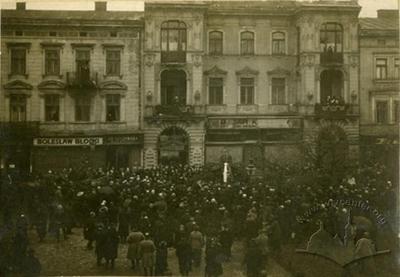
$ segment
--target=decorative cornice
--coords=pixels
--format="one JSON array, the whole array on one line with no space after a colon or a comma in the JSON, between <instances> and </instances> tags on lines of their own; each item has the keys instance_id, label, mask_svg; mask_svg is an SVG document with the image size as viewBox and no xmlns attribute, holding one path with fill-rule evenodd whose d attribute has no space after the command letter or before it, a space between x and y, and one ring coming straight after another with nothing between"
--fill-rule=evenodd
<instances>
[{"instance_id":1,"label":"decorative cornice","mask_svg":"<svg viewBox=\"0 0 400 277\"><path fill-rule=\"evenodd\" d=\"M282 67L278 67L274 69L266 72L268 73L266 74L271 75L290 75L291 72L289 70L281 68Z\"/></svg>"},{"instance_id":2,"label":"decorative cornice","mask_svg":"<svg viewBox=\"0 0 400 277\"><path fill-rule=\"evenodd\" d=\"M236 71L236 75L258 75L259 73L259 71L255 70L252 69L247 66L242 69L238 71Z\"/></svg>"},{"instance_id":3,"label":"decorative cornice","mask_svg":"<svg viewBox=\"0 0 400 277\"><path fill-rule=\"evenodd\" d=\"M221 69L217 66L216 65L210 69L206 71L204 71L204 74L207 75L226 75L227 73L227 71Z\"/></svg>"},{"instance_id":4,"label":"decorative cornice","mask_svg":"<svg viewBox=\"0 0 400 277\"><path fill-rule=\"evenodd\" d=\"M71 47L74 48L94 48L95 44L96 43L71 43Z\"/></svg>"},{"instance_id":5,"label":"decorative cornice","mask_svg":"<svg viewBox=\"0 0 400 277\"><path fill-rule=\"evenodd\" d=\"M32 90L33 86L27 83L20 80L15 80L3 85L4 89L9 90Z\"/></svg>"},{"instance_id":6,"label":"decorative cornice","mask_svg":"<svg viewBox=\"0 0 400 277\"><path fill-rule=\"evenodd\" d=\"M60 81L56 80L46 80L48 81L44 81L39 84L38 87L39 90L63 90L66 88L66 84Z\"/></svg>"},{"instance_id":7,"label":"decorative cornice","mask_svg":"<svg viewBox=\"0 0 400 277\"><path fill-rule=\"evenodd\" d=\"M101 90L119 90L119 91L123 90L127 90L127 85L121 82L117 81L113 80L115 81L108 81L100 83L99 88Z\"/></svg>"},{"instance_id":8,"label":"decorative cornice","mask_svg":"<svg viewBox=\"0 0 400 277\"><path fill-rule=\"evenodd\" d=\"M42 42L40 43L43 48L48 47L56 47L60 48L64 46L64 43L58 42Z\"/></svg>"},{"instance_id":9,"label":"decorative cornice","mask_svg":"<svg viewBox=\"0 0 400 277\"><path fill-rule=\"evenodd\" d=\"M20 47L29 48L31 47L31 43L29 42L7 42L6 44L8 48L16 47Z\"/></svg>"}]
</instances>

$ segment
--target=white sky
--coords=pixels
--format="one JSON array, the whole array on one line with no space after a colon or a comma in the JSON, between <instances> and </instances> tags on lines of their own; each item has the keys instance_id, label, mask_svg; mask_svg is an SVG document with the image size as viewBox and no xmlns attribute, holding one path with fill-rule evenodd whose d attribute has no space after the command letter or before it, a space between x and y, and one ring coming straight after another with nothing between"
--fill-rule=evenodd
<instances>
[{"instance_id":1,"label":"white sky","mask_svg":"<svg viewBox=\"0 0 400 277\"><path fill-rule=\"evenodd\" d=\"M94 0L26 0L26 9L59 10L94 10ZM376 17L376 9L398 9L400 0L357 0L362 7L360 16L365 17ZM144 0L107 0L107 10L121 10L138 11L143 10L144 4ZM16 2L25 2L18 0L0 0L1 8L6 9L10 9L15 8ZM314 1L312 0L297 0L300 1Z\"/></svg>"}]
</instances>

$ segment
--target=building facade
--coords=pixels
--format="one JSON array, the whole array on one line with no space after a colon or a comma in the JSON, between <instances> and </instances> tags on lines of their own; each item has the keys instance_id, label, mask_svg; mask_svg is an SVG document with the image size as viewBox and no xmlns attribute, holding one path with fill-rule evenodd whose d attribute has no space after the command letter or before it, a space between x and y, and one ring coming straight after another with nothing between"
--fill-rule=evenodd
<instances>
[{"instance_id":1,"label":"building facade","mask_svg":"<svg viewBox=\"0 0 400 277\"><path fill-rule=\"evenodd\" d=\"M96 11L47 11L25 10L25 3L17 3L17 10L2 10L1 68L0 118L2 123L1 159L2 167L11 166L23 171L35 169L40 170L77 166L86 161L94 166L132 166L141 164L141 151L143 140L140 123L140 62L142 22L140 13L112 12L106 11L106 3L96 3Z\"/></svg>"},{"instance_id":2,"label":"building facade","mask_svg":"<svg viewBox=\"0 0 400 277\"><path fill-rule=\"evenodd\" d=\"M265 161L294 161L302 158L305 144L318 149L325 144L344 157L358 159L360 140L371 135L370 130L381 130L382 124L376 124L376 104L382 111L381 95L388 96L387 109L396 110L396 80L375 80L375 68L384 56L389 55L387 73L398 72L394 31L383 32L369 28L368 20L358 18L361 7L354 1L320 1L311 2L281 1L184 2L146 1L143 12L121 12L107 11L105 2L96 2L96 11L33 11L21 9L2 11L2 74L0 100L0 119L4 130L1 142L2 167L12 164L31 170L70 166L84 160L96 166L130 167L137 165L152 167L160 164L183 163L194 165L217 162L227 155L233 162L246 164L253 163L260 169ZM388 112L388 126L394 137L396 130L394 112ZM389 36L383 48L381 42L373 47L377 35ZM385 117L379 113L379 120Z\"/></svg>"},{"instance_id":3,"label":"building facade","mask_svg":"<svg viewBox=\"0 0 400 277\"><path fill-rule=\"evenodd\" d=\"M306 3L291 1L221 2L209 2L181 3L145 2L144 62L143 69L144 130L145 134L144 153L144 166L153 166L165 160L181 160L196 164L218 162L224 151L228 151L234 162L248 164L251 160L261 168L264 160L283 161L294 160L301 155L301 146L305 140L313 144L329 130L345 144L349 155L353 157L358 156L359 116L358 102L359 80L358 16L360 8L355 1L325 1Z\"/></svg>"},{"instance_id":4,"label":"building facade","mask_svg":"<svg viewBox=\"0 0 400 277\"><path fill-rule=\"evenodd\" d=\"M399 108L400 77L399 69L400 65L399 48L399 14L398 10L378 10L378 14L377 18L360 18L360 48L361 64L360 69L361 83L360 90L361 98L360 135L363 160L373 162L379 161L392 169L389 171L395 174L395 179L398 178L399 158L399 117L400 113Z\"/></svg>"}]
</instances>

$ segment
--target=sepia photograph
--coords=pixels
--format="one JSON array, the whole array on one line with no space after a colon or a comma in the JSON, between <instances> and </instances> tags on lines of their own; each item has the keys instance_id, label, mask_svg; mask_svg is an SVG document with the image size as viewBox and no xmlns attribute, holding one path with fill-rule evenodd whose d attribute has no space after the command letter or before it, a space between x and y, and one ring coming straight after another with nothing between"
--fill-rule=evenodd
<instances>
[{"instance_id":1,"label":"sepia photograph","mask_svg":"<svg viewBox=\"0 0 400 277\"><path fill-rule=\"evenodd\" d=\"M66 0L0 0L0 73L0 277L77 276L188 276L213 277L400 277L400 188L399 184L400 96L399 0Z\"/></svg>"}]
</instances>

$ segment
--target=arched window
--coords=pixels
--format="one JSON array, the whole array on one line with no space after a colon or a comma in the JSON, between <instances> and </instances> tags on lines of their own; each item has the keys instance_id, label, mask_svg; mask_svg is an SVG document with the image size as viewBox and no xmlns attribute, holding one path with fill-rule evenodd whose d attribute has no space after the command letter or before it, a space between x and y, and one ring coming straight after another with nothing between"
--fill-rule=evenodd
<instances>
[{"instance_id":1,"label":"arched window","mask_svg":"<svg viewBox=\"0 0 400 277\"><path fill-rule=\"evenodd\" d=\"M165 62L185 62L186 54L187 37L186 32L186 26L184 22L178 21L167 21L161 24L161 42L162 60Z\"/></svg>"},{"instance_id":2,"label":"arched window","mask_svg":"<svg viewBox=\"0 0 400 277\"><path fill-rule=\"evenodd\" d=\"M246 32L242 32L240 37L241 39L241 55L253 55L254 53L254 33L249 31L244 31Z\"/></svg>"},{"instance_id":3,"label":"arched window","mask_svg":"<svg viewBox=\"0 0 400 277\"><path fill-rule=\"evenodd\" d=\"M223 33L219 31L213 31L209 33L209 54L214 55L218 55L222 54L223 50Z\"/></svg>"},{"instance_id":4,"label":"arched window","mask_svg":"<svg viewBox=\"0 0 400 277\"><path fill-rule=\"evenodd\" d=\"M323 24L320 30L320 42L321 52L327 52L342 53L343 51L343 29L341 25L337 23L326 23L324 24Z\"/></svg>"},{"instance_id":5,"label":"arched window","mask_svg":"<svg viewBox=\"0 0 400 277\"><path fill-rule=\"evenodd\" d=\"M285 33L283 32L276 32L272 33L272 54L285 54L286 51L285 50L286 47L285 42Z\"/></svg>"}]
</instances>

